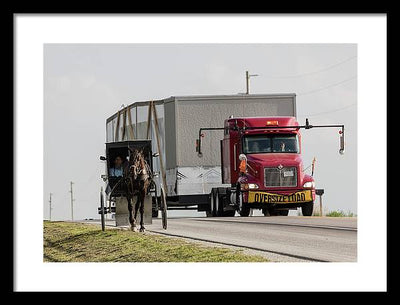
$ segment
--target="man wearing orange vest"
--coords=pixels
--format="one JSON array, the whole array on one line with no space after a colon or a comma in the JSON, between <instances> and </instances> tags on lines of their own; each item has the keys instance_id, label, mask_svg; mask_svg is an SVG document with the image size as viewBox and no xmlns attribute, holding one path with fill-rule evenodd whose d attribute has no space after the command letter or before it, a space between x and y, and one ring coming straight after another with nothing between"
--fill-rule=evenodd
<instances>
[{"instance_id":1,"label":"man wearing orange vest","mask_svg":"<svg viewBox=\"0 0 400 305\"><path fill-rule=\"evenodd\" d=\"M239 167L240 172L244 174L245 172L246 174L246 160L244 159L242 160L241 161Z\"/></svg>"}]
</instances>

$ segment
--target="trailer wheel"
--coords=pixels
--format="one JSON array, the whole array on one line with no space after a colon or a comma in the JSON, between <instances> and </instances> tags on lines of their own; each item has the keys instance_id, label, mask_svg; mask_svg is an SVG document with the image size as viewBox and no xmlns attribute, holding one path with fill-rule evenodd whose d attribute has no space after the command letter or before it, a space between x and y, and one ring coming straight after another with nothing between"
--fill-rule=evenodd
<instances>
[{"instance_id":1,"label":"trailer wheel","mask_svg":"<svg viewBox=\"0 0 400 305\"><path fill-rule=\"evenodd\" d=\"M215 216L222 216L223 212L223 210L222 203L223 203L221 199L222 199L217 189L214 194L215 212Z\"/></svg>"},{"instance_id":2,"label":"trailer wheel","mask_svg":"<svg viewBox=\"0 0 400 305\"><path fill-rule=\"evenodd\" d=\"M167 208L166 197L162 188L161 189L161 204L162 210L161 208L162 224L164 229L167 229Z\"/></svg>"},{"instance_id":3,"label":"trailer wheel","mask_svg":"<svg viewBox=\"0 0 400 305\"><path fill-rule=\"evenodd\" d=\"M215 203L215 198L214 189L212 189L210 195L210 210L205 212L207 217L211 217L215 216L215 207L214 209Z\"/></svg>"},{"instance_id":4,"label":"trailer wheel","mask_svg":"<svg viewBox=\"0 0 400 305\"><path fill-rule=\"evenodd\" d=\"M314 202L306 202L308 203L304 203L301 208L302 210L303 217L304 216L312 216L313 210Z\"/></svg>"}]
</instances>

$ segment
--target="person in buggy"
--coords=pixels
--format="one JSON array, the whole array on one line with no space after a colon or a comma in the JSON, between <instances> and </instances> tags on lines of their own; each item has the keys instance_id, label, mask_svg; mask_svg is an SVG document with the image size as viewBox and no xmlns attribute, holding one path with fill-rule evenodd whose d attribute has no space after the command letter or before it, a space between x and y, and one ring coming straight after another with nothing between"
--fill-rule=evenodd
<instances>
[{"instance_id":1,"label":"person in buggy","mask_svg":"<svg viewBox=\"0 0 400 305\"><path fill-rule=\"evenodd\" d=\"M123 177L124 171L124 162L122 157L118 155L119 156L116 156L113 163L114 163L114 166L109 169L109 176L112 177ZM111 192L111 188L109 183L108 183L105 191L107 195Z\"/></svg>"},{"instance_id":2,"label":"person in buggy","mask_svg":"<svg viewBox=\"0 0 400 305\"><path fill-rule=\"evenodd\" d=\"M119 177L123 176L123 165L122 167L123 162L121 157L120 156L116 156L116 157L114 160L114 167L111 167L110 169L109 176L112 176Z\"/></svg>"}]
</instances>

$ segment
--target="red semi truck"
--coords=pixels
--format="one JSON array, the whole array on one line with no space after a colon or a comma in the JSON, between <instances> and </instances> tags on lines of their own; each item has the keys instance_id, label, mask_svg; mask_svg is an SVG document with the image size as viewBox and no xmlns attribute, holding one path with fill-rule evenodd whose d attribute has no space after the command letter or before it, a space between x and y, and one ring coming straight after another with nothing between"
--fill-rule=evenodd
<instances>
[{"instance_id":1,"label":"red semi truck","mask_svg":"<svg viewBox=\"0 0 400 305\"><path fill-rule=\"evenodd\" d=\"M106 124L106 141L110 150L108 168L112 163L113 155L118 154L124 156L128 154L127 146L151 140L151 152L157 152L159 157L152 158L155 185L152 201L152 213L155 218L166 206L168 210L194 210L205 212L207 216L234 216L237 210L241 216L247 216L252 209L262 209L265 215L288 215L288 210L301 207L304 215L311 215L315 192L312 175L305 175L301 155L301 139L300 130L316 127L330 127L339 128L341 133L341 152L344 152L344 125L311 126L306 119L305 125L300 125L296 120L296 95L292 93L277 94L212 95L200 96L176 96L154 101L141 101L130 104L107 119ZM197 143L197 155L193 151L194 137ZM156 127L154 117L159 119Z\"/></svg>"},{"instance_id":2,"label":"red semi truck","mask_svg":"<svg viewBox=\"0 0 400 305\"><path fill-rule=\"evenodd\" d=\"M300 129L304 129L329 127L340 128L340 153L344 154L344 125L324 125L316 126L310 125L307 118L305 125L299 125L295 117L278 116L274 117L232 117L226 119L222 128L200 128L199 137L196 141L196 147L199 157L202 157L201 142L205 131L224 130L224 137L221 141L221 163L222 183L231 185L231 187L223 187L213 188L210 195L210 208L206 216L234 216L236 211L242 216L249 216L251 209L261 209L264 215L288 215L289 210L301 207L303 216L311 216L313 212L313 205L315 198L315 184L312 175L305 174L301 152L301 136Z\"/></svg>"}]
</instances>

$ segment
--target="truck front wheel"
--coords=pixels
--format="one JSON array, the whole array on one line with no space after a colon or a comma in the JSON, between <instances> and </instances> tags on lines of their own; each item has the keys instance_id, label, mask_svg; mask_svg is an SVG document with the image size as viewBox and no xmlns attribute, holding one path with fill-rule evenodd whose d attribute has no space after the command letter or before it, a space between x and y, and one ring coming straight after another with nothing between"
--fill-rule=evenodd
<instances>
[{"instance_id":1,"label":"truck front wheel","mask_svg":"<svg viewBox=\"0 0 400 305\"><path fill-rule=\"evenodd\" d=\"M289 210L280 210L279 212L278 210L278 215L283 216L288 216L289 212Z\"/></svg>"},{"instance_id":2,"label":"truck front wheel","mask_svg":"<svg viewBox=\"0 0 400 305\"><path fill-rule=\"evenodd\" d=\"M236 212L235 210L226 210L228 211L224 211L223 214L224 217L234 217Z\"/></svg>"},{"instance_id":3,"label":"truck front wheel","mask_svg":"<svg viewBox=\"0 0 400 305\"><path fill-rule=\"evenodd\" d=\"M239 208L239 210L238 211L240 216L244 217L248 217L250 214L250 208L246 206L245 205L243 201L243 197L240 191L240 188L238 184L236 192L236 203L238 204Z\"/></svg>"},{"instance_id":4,"label":"truck front wheel","mask_svg":"<svg viewBox=\"0 0 400 305\"><path fill-rule=\"evenodd\" d=\"M263 215L266 216L278 216L279 214L280 213L273 208L263 208L262 211Z\"/></svg>"},{"instance_id":5,"label":"truck front wheel","mask_svg":"<svg viewBox=\"0 0 400 305\"><path fill-rule=\"evenodd\" d=\"M308 203L304 203L301 208L302 210L303 217L304 216L312 216L313 212L313 210L314 202L306 202Z\"/></svg>"},{"instance_id":6,"label":"truck front wheel","mask_svg":"<svg viewBox=\"0 0 400 305\"><path fill-rule=\"evenodd\" d=\"M239 211L240 216L244 217L248 217L250 214L250 208L243 206L242 206Z\"/></svg>"}]
</instances>

